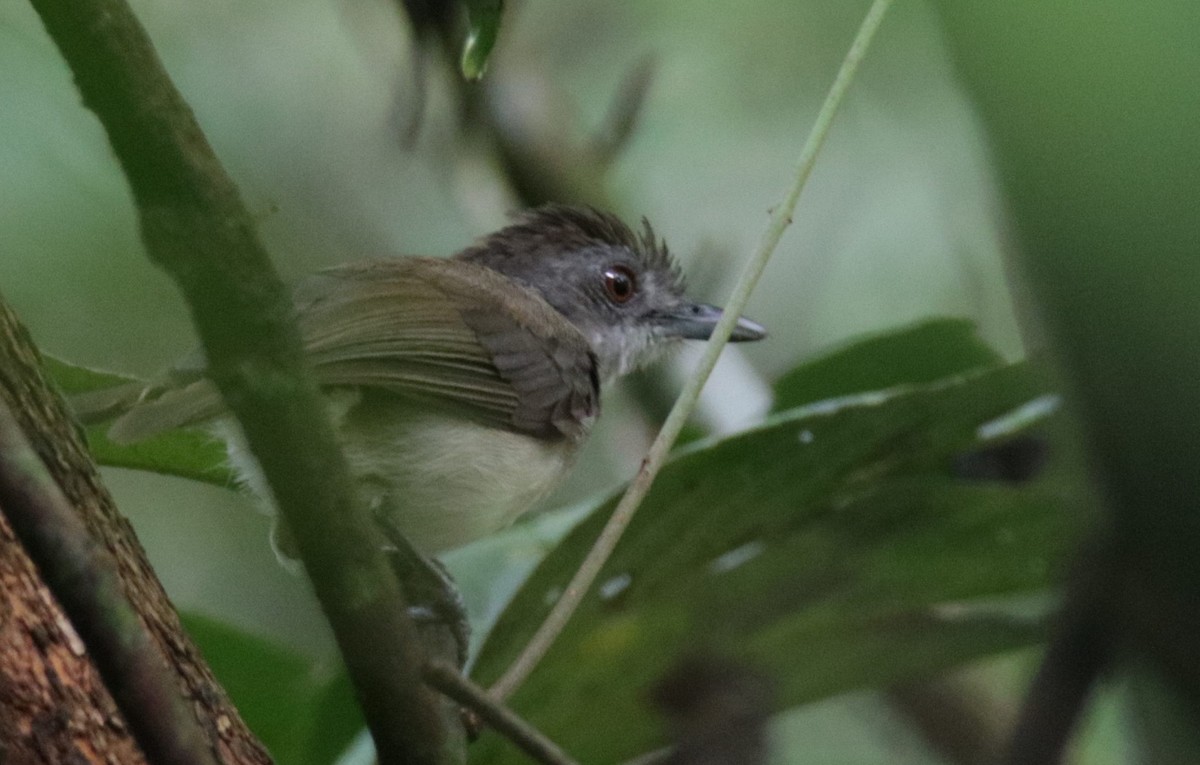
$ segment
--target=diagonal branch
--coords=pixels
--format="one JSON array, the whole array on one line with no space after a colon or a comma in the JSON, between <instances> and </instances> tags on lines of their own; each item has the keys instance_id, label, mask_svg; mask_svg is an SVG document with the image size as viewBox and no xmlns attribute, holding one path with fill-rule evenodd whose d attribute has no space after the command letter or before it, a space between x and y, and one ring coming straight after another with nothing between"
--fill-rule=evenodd
<instances>
[{"instance_id":1,"label":"diagonal branch","mask_svg":"<svg viewBox=\"0 0 1200 765\"><path fill-rule=\"evenodd\" d=\"M875 0L866 15L818 114L801 152L794 180L783 200L772 211L770 221L758 247L746 264L694 372L685 385L636 475L588 554L543 623L514 662L489 691L496 699L507 699L520 686L548 651L598 576L666 460L670 450L697 403L700 393L769 259L792 220L792 214L841 103L892 0Z\"/></svg>"},{"instance_id":2,"label":"diagonal branch","mask_svg":"<svg viewBox=\"0 0 1200 765\"><path fill-rule=\"evenodd\" d=\"M425 667L424 676L427 683L476 714L496 731L507 738L531 758L544 765L578 765L572 758L544 734L504 705L489 697L486 690L470 681L451 666L443 662L431 662Z\"/></svg>"},{"instance_id":3,"label":"diagonal branch","mask_svg":"<svg viewBox=\"0 0 1200 765\"><path fill-rule=\"evenodd\" d=\"M1097 534L1076 561L1060 613L1040 665L1025 698L1002 761L1008 765L1053 765L1064 761L1070 740L1097 685L1112 665L1118 646L1114 603L1121 588L1118 575L1137 566L1125 558L1120 544Z\"/></svg>"},{"instance_id":4,"label":"diagonal branch","mask_svg":"<svg viewBox=\"0 0 1200 765\"><path fill-rule=\"evenodd\" d=\"M393 574L372 541L365 512L355 501L348 473L314 381L304 370L299 334L292 321L289 299L254 231L254 223L187 106L166 75L148 38L124 0L30 0L72 71L85 103L99 118L133 191L148 256L171 275L186 298L207 356L210 375L241 425L291 529L326 615L331 622L382 762L442 763L445 733L436 696L420 682L423 653Z\"/></svg>"},{"instance_id":5,"label":"diagonal branch","mask_svg":"<svg viewBox=\"0 0 1200 765\"><path fill-rule=\"evenodd\" d=\"M136 611L142 627L153 640L154 659L171 670L180 695L207 737L207 744L222 763L247 765L269 763L269 756L247 728L187 635L126 520L118 514L62 401L55 396L41 368L41 360L24 327L0 297L0 397L91 539L113 555L122 592ZM125 721L90 656L102 649L84 645L7 522L8 503L0 515L0 683L0 740L9 762L141 763L138 744L129 732L144 721ZM64 598L77 597L85 585L73 582Z\"/></svg>"}]
</instances>

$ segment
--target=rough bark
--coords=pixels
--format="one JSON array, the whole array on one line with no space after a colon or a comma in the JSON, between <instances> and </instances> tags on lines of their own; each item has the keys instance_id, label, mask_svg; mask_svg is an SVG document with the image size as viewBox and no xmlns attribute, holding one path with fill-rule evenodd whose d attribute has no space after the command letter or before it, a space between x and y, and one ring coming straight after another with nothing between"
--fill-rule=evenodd
<instances>
[{"instance_id":1,"label":"rough bark","mask_svg":"<svg viewBox=\"0 0 1200 765\"><path fill-rule=\"evenodd\" d=\"M127 764L145 762L80 641L0 513L0 761L6 765L81 763ZM116 556L125 592L173 670L222 763L270 763L270 757L246 727L185 631L128 522L117 511L63 403L44 377L37 351L12 311L0 300L0 395L16 414L46 465L84 520L90 532Z\"/></svg>"},{"instance_id":2,"label":"rough bark","mask_svg":"<svg viewBox=\"0 0 1200 765\"><path fill-rule=\"evenodd\" d=\"M296 541L299 554L332 629L381 762L432 765L466 760L462 725L448 732L437 695L423 684L420 672L427 653L405 607L404 593L380 546L366 507L358 499L318 387L307 369L290 298L257 235L256 224L183 98L169 78L147 34L124 0L29 0L70 68L85 106L99 119L131 190L147 255L173 278L188 304L207 362L206 372L236 420Z\"/></svg>"}]
</instances>

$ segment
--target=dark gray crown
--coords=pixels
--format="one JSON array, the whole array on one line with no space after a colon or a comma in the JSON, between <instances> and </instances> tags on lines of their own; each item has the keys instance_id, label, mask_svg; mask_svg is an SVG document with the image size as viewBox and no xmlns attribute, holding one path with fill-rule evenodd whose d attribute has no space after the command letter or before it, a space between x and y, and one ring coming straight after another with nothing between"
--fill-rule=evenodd
<instances>
[{"instance_id":1,"label":"dark gray crown","mask_svg":"<svg viewBox=\"0 0 1200 765\"><path fill-rule=\"evenodd\" d=\"M668 276L676 291L683 293L683 275L664 242L658 238L647 220L642 217L642 230L637 234L616 215L590 207L577 207L559 204L549 204L516 213L512 224L484 237L458 255L462 259L475 261L496 267L499 261L515 258L559 257L566 252L583 250L598 246L624 247L640 261L644 269L658 271Z\"/></svg>"}]
</instances>

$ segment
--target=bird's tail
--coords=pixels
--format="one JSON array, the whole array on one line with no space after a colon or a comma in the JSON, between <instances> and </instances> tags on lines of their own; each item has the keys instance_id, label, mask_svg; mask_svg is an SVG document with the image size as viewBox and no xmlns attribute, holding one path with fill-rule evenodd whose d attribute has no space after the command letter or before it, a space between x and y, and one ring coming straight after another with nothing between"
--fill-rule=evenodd
<instances>
[{"instance_id":1,"label":"bird's tail","mask_svg":"<svg viewBox=\"0 0 1200 765\"><path fill-rule=\"evenodd\" d=\"M76 417L82 424L90 426L103 423L127 412L149 391L150 385L138 379L110 387L72 394L67 398Z\"/></svg>"},{"instance_id":2,"label":"bird's tail","mask_svg":"<svg viewBox=\"0 0 1200 765\"><path fill-rule=\"evenodd\" d=\"M174 429L202 423L218 416L224 409L222 400L214 385L208 379L199 379L179 388L166 388L137 381L71 396L70 402L78 419L85 425L99 424L113 420L106 434L113 442L125 444L137 442Z\"/></svg>"}]
</instances>

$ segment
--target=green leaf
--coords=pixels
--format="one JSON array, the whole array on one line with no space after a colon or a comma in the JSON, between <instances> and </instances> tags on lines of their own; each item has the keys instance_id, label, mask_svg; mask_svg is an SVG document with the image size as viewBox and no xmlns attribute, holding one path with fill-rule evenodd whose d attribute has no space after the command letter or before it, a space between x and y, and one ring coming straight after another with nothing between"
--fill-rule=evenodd
<instances>
[{"instance_id":1,"label":"green leaf","mask_svg":"<svg viewBox=\"0 0 1200 765\"><path fill-rule=\"evenodd\" d=\"M465 0L468 23L467 37L464 44L461 65L462 75L469 81L475 81L481 78L486 71L489 58L497 38L501 19L503 4L501 0Z\"/></svg>"},{"instance_id":2,"label":"green leaf","mask_svg":"<svg viewBox=\"0 0 1200 765\"><path fill-rule=\"evenodd\" d=\"M132 444L119 444L108 439L106 433L110 423L99 423L85 428L85 434L94 457L100 465L141 470L181 477L229 488L237 486L236 477L228 466L223 443L201 430L191 429L176 430ZM141 383L136 378L79 366L51 357L44 357L44 367L67 398L75 395L118 388Z\"/></svg>"},{"instance_id":3,"label":"green leaf","mask_svg":"<svg viewBox=\"0 0 1200 765\"><path fill-rule=\"evenodd\" d=\"M324 765L333 761L363 726L350 684L340 666L320 666L282 646L207 617L195 614L183 614L183 622L246 723L267 747L278 765Z\"/></svg>"},{"instance_id":4,"label":"green leaf","mask_svg":"<svg viewBox=\"0 0 1200 765\"><path fill-rule=\"evenodd\" d=\"M89 446L97 462L103 465L141 470L191 479L227 488L234 488L238 485L234 473L228 466L224 444L215 437L199 430L175 430L132 444L121 444L110 441L106 434L108 424L86 428L86 432Z\"/></svg>"},{"instance_id":5,"label":"green leaf","mask_svg":"<svg viewBox=\"0 0 1200 765\"><path fill-rule=\"evenodd\" d=\"M999 366L1003 360L979 338L972 322L964 319L936 318L898 329L855 340L799 367L780 378L775 387L776 398L775 411L781 411L817 401L866 391L931 382L970 371Z\"/></svg>"},{"instance_id":6,"label":"green leaf","mask_svg":"<svg viewBox=\"0 0 1200 765\"><path fill-rule=\"evenodd\" d=\"M136 382L136 378L130 376L94 369L73 364L48 355L43 354L43 367L64 394L69 395L117 387Z\"/></svg>"},{"instance_id":7,"label":"green leaf","mask_svg":"<svg viewBox=\"0 0 1200 765\"><path fill-rule=\"evenodd\" d=\"M879 686L926 675L983 655L1034 643L1043 637L1041 619L1009 600L1039 594L1055 581L1054 563L1072 535L1063 505L1075 496L1075 475L1052 464L1036 480L1020 484L967 481L953 476L956 456L982 446L980 426L1003 417L1010 424L1001 437L1043 422L1051 406L1028 407L1030 401L1054 401L1023 364L938 384L828 403L782 414L760 428L718 443L701 444L675 457L662 474L600 578L601 586L585 602L538 669L512 700L518 710L583 762L617 762L663 743L644 701L646 691L682 654L710 650L747 662L774 679L782 708L864 686ZM524 645L584 556L616 501L607 501L569 534L530 577L498 622L481 651L474 673L483 683L494 681ZM518 761L507 746L490 736L477 744L474 755L487 762Z\"/></svg>"},{"instance_id":8,"label":"green leaf","mask_svg":"<svg viewBox=\"0 0 1200 765\"><path fill-rule=\"evenodd\" d=\"M1137 591L1116 601L1105 622L1121 630L1121 651L1111 664L1151 655L1184 696L1200 700L1200 662L1195 659L1200 625L1200 512L1200 442L1195 433L1200 417L1200 257L1196 257L1200 238L1200 144L1192 134L1200 119L1200 99L1193 97L1200 60L1198 5L1192 0L976 3L939 0L933 3L956 74L975 106L987 139L1011 234L1011 250L1019 259L1023 307L1042 332L1040 345L1055 359L1087 436L1084 447L1111 515L1100 524L1083 568Z\"/></svg>"}]
</instances>

